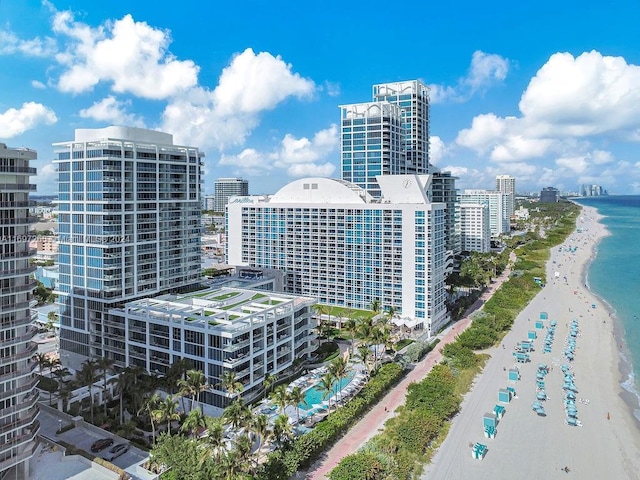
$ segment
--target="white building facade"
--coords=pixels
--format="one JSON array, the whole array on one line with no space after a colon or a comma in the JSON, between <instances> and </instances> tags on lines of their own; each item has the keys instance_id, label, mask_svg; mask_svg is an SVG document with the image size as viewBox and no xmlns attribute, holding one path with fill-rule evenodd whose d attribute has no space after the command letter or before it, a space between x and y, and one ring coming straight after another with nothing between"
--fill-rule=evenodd
<instances>
[{"instance_id":1,"label":"white building facade","mask_svg":"<svg viewBox=\"0 0 640 480\"><path fill-rule=\"evenodd\" d=\"M510 215L508 215L509 195L496 191L468 189L461 193L459 199L461 206L465 203L478 204L486 204L489 209L489 219L491 235L494 239L510 231Z\"/></svg>"},{"instance_id":2,"label":"white building facade","mask_svg":"<svg viewBox=\"0 0 640 480\"><path fill-rule=\"evenodd\" d=\"M426 193L431 179L429 175L381 175L377 179L383 197L378 201L357 185L337 179L311 178L294 181L272 196L231 197L227 210L227 264L279 269L285 272L285 292L313 297L320 303L368 310L375 299L385 308L392 307L406 326L425 329L435 334L448 320L445 302L445 204L430 202Z\"/></svg>"},{"instance_id":3,"label":"white building facade","mask_svg":"<svg viewBox=\"0 0 640 480\"><path fill-rule=\"evenodd\" d=\"M181 359L188 359L194 369L204 372L210 389L201 395L201 402L212 409L211 414L218 414L239 394L226 392L221 384L225 372L234 372L237 380L243 384L242 399L249 402L264 391L263 382L266 374L281 374L292 367L296 359L306 359L311 352L317 348L313 312L314 299L258 290L231 288L221 288L181 295L166 295L129 302L122 308L110 310L111 317L122 320L126 334L127 365L137 365L150 372L165 373L172 364Z\"/></svg>"},{"instance_id":4,"label":"white building facade","mask_svg":"<svg viewBox=\"0 0 640 480\"><path fill-rule=\"evenodd\" d=\"M214 198L213 211L220 213L224 213L227 202L229 197L238 195L239 196L244 196L248 195L248 181L241 178L220 178L216 180L214 188Z\"/></svg>"},{"instance_id":5,"label":"white building facade","mask_svg":"<svg viewBox=\"0 0 640 480\"><path fill-rule=\"evenodd\" d=\"M125 365L125 332L123 325L109 318L108 310L118 304L141 297L184 289L197 284L201 277L200 217L201 213L201 153L197 148L174 145L172 135L161 132L129 127L109 127L101 129L77 129L74 140L54 144L56 165L58 170L59 281L57 285L58 300L60 307L62 362L76 369L88 357L111 357L120 367Z\"/></svg>"},{"instance_id":6,"label":"white building facade","mask_svg":"<svg viewBox=\"0 0 640 480\"><path fill-rule=\"evenodd\" d=\"M33 372L38 363L30 360L37 351L37 344L32 340L37 330L30 324L36 315L29 309L36 304L32 295L37 282L30 277L37 268L29 263L36 252L29 247L29 231L34 218L29 216L29 192L35 191L35 185L29 183L29 177L36 174L36 169L29 166L29 162L37 158L36 152L25 148L10 148L0 142L0 341L0 478L4 478L8 470L13 467L21 471L21 478L28 478L28 463L37 445L36 437L39 431L36 379Z\"/></svg>"},{"instance_id":7,"label":"white building facade","mask_svg":"<svg viewBox=\"0 0 640 480\"><path fill-rule=\"evenodd\" d=\"M509 195L506 208L507 208L506 214L510 218L514 214L515 208L516 178L508 175L497 175L496 178L496 191L507 194Z\"/></svg>"},{"instance_id":8,"label":"white building facade","mask_svg":"<svg viewBox=\"0 0 640 480\"><path fill-rule=\"evenodd\" d=\"M469 252L473 251L483 253L489 252L491 247L491 233L489 215L489 206L485 203L474 204L472 203L460 203L461 237L462 250Z\"/></svg>"}]
</instances>

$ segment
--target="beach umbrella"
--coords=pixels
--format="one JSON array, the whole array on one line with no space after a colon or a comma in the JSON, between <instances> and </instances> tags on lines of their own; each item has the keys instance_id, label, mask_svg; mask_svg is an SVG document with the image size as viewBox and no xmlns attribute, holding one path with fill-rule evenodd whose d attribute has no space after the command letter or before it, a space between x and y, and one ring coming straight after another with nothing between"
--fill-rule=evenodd
<instances>
[{"instance_id":1,"label":"beach umbrella","mask_svg":"<svg viewBox=\"0 0 640 480\"><path fill-rule=\"evenodd\" d=\"M565 396L566 400L567 399L575 400L576 397L574 393L570 391L568 391Z\"/></svg>"}]
</instances>

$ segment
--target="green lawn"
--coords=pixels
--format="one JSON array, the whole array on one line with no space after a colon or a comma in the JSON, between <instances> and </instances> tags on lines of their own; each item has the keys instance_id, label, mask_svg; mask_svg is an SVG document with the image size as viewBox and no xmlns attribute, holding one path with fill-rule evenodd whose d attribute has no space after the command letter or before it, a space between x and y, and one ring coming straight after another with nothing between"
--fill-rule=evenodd
<instances>
[{"instance_id":1,"label":"green lawn","mask_svg":"<svg viewBox=\"0 0 640 480\"><path fill-rule=\"evenodd\" d=\"M349 313L353 319L367 318L371 318L377 314L374 311L353 309L335 306L334 306L330 308L328 315L333 317L337 317L348 318Z\"/></svg>"}]
</instances>

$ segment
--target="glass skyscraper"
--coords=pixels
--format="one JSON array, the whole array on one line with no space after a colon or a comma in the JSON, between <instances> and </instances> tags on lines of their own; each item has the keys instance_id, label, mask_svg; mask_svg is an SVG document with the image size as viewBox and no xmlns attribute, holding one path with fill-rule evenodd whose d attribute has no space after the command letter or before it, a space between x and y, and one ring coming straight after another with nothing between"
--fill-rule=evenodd
<instances>
[{"instance_id":1,"label":"glass skyscraper","mask_svg":"<svg viewBox=\"0 0 640 480\"><path fill-rule=\"evenodd\" d=\"M428 87L418 80L373 85L373 101L340 106L341 112L341 179L355 183L375 197L380 197L380 189L376 181L376 175L417 174L429 174L429 108Z\"/></svg>"},{"instance_id":2,"label":"glass skyscraper","mask_svg":"<svg viewBox=\"0 0 640 480\"><path fill-rule=\"evenodd\" d=\"M114 359L117 365L127 365L124 340L124 325L109 317L108 310L130 300L183 289L198 283L201 276L200 228L201 205L201 153L197 148L174 145L172 135L156 131L126 127L108 127L103 129L76 129L74 140L55 144L55 162L58 171L59 235L59 263L60 275L57 287L60 307L60 345L63 363L76 368L88 357L108 357Z\"/></svg>"}]
</instances>

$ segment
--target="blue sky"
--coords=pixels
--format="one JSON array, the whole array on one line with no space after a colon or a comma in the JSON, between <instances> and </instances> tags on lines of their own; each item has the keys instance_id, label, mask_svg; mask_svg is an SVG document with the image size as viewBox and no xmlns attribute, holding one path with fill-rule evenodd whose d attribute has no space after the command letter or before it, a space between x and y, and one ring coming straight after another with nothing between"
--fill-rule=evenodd
<instances>
[{"instance_id":1,"label":"blue sky","mask_svg":"<svg viewBox=\"0 0 640 480\"><path fill-rule=\"evenodd\" d=\"M596 1L480 2L413 2L410 6L382 1L322 2L247 1L235 2L112 0L108 2L0 0L0 142L38 149L38 194L56 193L51 143L73 139L75 128L97 128L113 124L141 126L173 133L176 144L197 146L206 153L205 193L212 193L215 177L240 176L250 180L250 193L271 193L300 176L339 176L339 104L369 101L372 84L419 78L431 87L431 162L459 176L458 188L493 188L495 174L515 175L518 191L537 191L546 186L575 191L581 183L602 185L614 194L640 193L640 33L640 2L624 0L604 4Z\"/></svg>"}]
</instances>

